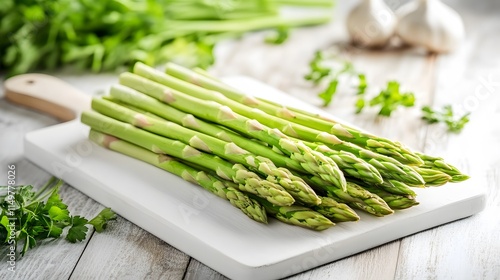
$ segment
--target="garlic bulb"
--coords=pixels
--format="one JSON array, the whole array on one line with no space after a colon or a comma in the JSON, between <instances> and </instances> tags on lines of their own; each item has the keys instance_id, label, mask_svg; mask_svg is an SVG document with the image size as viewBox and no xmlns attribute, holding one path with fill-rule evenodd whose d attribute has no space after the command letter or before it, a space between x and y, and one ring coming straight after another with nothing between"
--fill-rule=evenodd
<instances>
[{"instance_id":1,"label":"garlic bulb","mask_svg":"<svg viewBox=\"0 0 500 280\"><path fill-rule=\"evenodd\" d=\"M407 43L413 45L426 47L430 52L448 52L457 48L463 39L465 34L463 22L459 14L439 0L417 0L418 2L411 2L401 7L397 12L399 18L399 22L396 31L400 38Z\"/></svg>"},{"instance_id":2,"label":"garlic bulb","mask_svg":"<svg viewBox=\"0 0 500 280\"><path fill-rule=\"evenodd\" d=\"M350 12L347 18L347 29L354 43L369 47L377 47L384 46L395 32L397 20L395 15L389 7L385 4L383 0L364 0Z\"/></svg>"}]
</instances>

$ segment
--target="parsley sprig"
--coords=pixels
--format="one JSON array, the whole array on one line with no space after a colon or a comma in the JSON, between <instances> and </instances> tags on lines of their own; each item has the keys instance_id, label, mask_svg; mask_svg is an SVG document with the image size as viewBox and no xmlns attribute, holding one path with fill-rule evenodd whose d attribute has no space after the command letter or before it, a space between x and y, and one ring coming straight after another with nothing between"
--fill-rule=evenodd
<instances>
[{"instance_id":1,"label":"parsley sprig","mask_svg":"<svg viewBox=\"0 0 500 280\"><path fill-rule=\"evenodd\" d=\"M103 209L97 216L90 220L80 216L72 216L69 211L67 205L62 200L59 194L59 189L64 184L62 180L52 177L39 191L35 192L32 185L26 185L14 187L0 186L0 242L6 245L15 246L15 251L23 257L28 250L34 248L38 242L47 239L56 239L61 237L66 229L68 229L64 239L74 243L85 239L88 231L88 225L93 226L96 231L100 232L106 228L107 224L110 220L116 219L116 214L109 208ZM11 240L14 235L14 241Z\"/></svg>"},{"instance_id":2,"label":"parsley sprig","mask_svg":"<svg viewBox=\"0 0 500 280\"><path fill-rule=\"evenodd\" d=\"M308 74L304 76L305 79L312 82L316 86L325 81L327 85L323 91L317 95L323 100L323 106L328 106L332 101L337 91L339 80L344 75L350 78L358 78L357 94L363 95L367 86L365 75L361 73L356 72L353 65L350 61L337 59L341 64L339 68L329 67L324 65L326 61L332 58L322 51L316 51L313 58L309 64L310 69Z\"/></svg>"},{"instance_id":3,"label":"parsley sprig","mask_svg":"<svg viewBox=\"0 0 500 280\"><path fill-rule=\"evenodd\" d=\"M390 116L394 110L401 106L408 107L414 106L415 101L415 97L413 93L409 92L404 93L400 92L400 84L396 81L389 81L386 87L379 94L368 101L365 98L365 94L368 87L367 80L365 74L356 70L352 62L340 59L336 56L326 55L324 51L316 51L314 56L309 65L310 71L304 78L317 86L321 83L326 81L327 87L317 95L323 100L323 106L328 106L332 101L337 91L340 77L345 76L351 80L355 79L357 83L355 92L358 97L355 103L356 113L361 113L367 104L371 107L381 106L378 115L385 116ZM334 60L341 67L329 67L325 65L328 60Z\"/></svg>"},{"instance_id":4,"label":"parsley sprig","mask_svg":"<svg viewBox=\"0 0 500 280\"><path fill-rule=\"evenodd\" d=\"M357 84L355 93L357 97L355 104L355 113L360 113L367 107L379 107L378 115L389 117L396 110L401 107L413 107L415 104L415 96L413 92L401 92L400 83L396 81L388 81L386 87L379 92L379 94L368 100L365 94L368 87L367 80L365 74L357 71L351 61L339 59L337 55L326 54L326 51L317 50L309 64L309 73L303 77L317 86L324 83L324 90L317 95L323 100L323 106L328 106L332 101L337 92L339 84L339 78L344 75L348 75L348 78L356 78ZM426 105L422 109L422 118L429 123L444 123L448 127L448 131L457 133L461 132L464 127L469 121L469 112L460 117L455 116L455 113L450 105L445 105L440 112ZM334 60L339 67L331 67L326 65L329 60Z\"/></svg>"},{"instance_id":5,"label":"parsley sprig","mask_svg":"<svg viewBox=\"0 0 500 280\"><path fill-rule=\"evenodd\" d=\"M380 109L378 115L385 116L391 116L392 112L396 110L399 106L409 107L413 107L415 103L415 95L411 92L402 93L400 90L400 86L399 82L395 81L388 81L386 88L382 90L379 94L371 99L369 103L370 107L380 106ZM363 110L364 106L364 100L362 104L356 103L356 112L359 113Z\"/></svg>"},{"instance_id":6,"label":"parsley sprig","mask_svg":"<svg viewBox=\"0 0 500 280\"><path fill-rule=\"evenodd\" d=\"M422 107L422 112L423 114L422 119L426 120L429 123L444 123L448 127L448 131L457 133L461 132L464 127L469 121L469 117L470 113L466 113L460 117L455 116L455 114L451 105L444 105L441 111L435 110L428 106Z\"/></svg>"}]
</instances>

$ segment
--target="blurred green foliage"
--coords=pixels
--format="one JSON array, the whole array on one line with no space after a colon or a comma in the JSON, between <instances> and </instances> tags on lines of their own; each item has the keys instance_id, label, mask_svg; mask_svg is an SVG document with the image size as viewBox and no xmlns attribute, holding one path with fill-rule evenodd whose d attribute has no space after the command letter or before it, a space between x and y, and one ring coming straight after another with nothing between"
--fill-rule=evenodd
<instances>
[{"instance_id":1,"label":"blurred green foliage","mask_svg":"<svg viewBox=\"0 0 500 280\"><path fill-rule=\"evenodd\" d=\"M308 0L291 1L275 0L101 0L3 0L0 6L0 69L5 70L11 75L27 72L36 69L53 69L61 65L70 65L77 68L95 71L124 70L119 68L141 61L150 65L157 65L170 60L188 66L198 66L204 68L214 63L212 51L215 43L226 36L220 36L225 33L235 35L258 29L324 23L327 18L311 18L304 21L286 20L280 17L278 12L281 5L291 2L297 5ZM333 1L323 1L323 5L330 3Z\"/></svg>"}]
</instances>

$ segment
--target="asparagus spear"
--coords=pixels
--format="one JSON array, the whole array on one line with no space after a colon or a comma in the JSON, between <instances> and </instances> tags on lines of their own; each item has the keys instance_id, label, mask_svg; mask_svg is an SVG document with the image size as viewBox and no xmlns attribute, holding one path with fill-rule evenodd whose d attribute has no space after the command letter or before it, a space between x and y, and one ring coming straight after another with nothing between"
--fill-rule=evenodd
<instances>
[{"instance_id":1,"label":"asparagus spear","mask_svg":"<svg viewBox=\"0 0 500 280\"><path fill-rule=\"evenodd\" d=\"M350 208L347 204L338 202L332 198L328 197L321 197L321 204L316 206L312 207L312 209L322 214L333 222L340 222L357 221L360 219L356 212Z\"/></svg>"},{"instance_id":2,"label":"asparagus spear","mask_svg":"<svg viewBox=\"0 0 500 280\"><path fill-rule=\"evenodd\" d=\"M222 81L216 77L212 75L206 70L198 67L194 67L192 70L198 74L203 76L206 78L216 82L222 83ZM205 88L214 90L219 91L217 88L213 88L204 86L203 83L199 83L197 84ZM177 76L166 71L166 73L170 74L175 77L179 78L181 78ZM182 80L191 81L188 79L184 79ZM230 87L227 85L226 85L226 86ZM167 67L168 69L168 64Z\"/></svg>"},{"instance_id":3,"label":"asparagus spear","mask_svg":"<svg viewBox=\"0 0 500 280\"><path fill-rule=\"evenodd\" d=\"M325 217L309 208L295 205L289 206L278 206L251 194L250 197L261 203L269 214L281 221L293 225L297 225L306 228L316 230L322 230L334 225L331 221L327 221ZM209 173L213 172L195 163L185 163L189 166L197 170L205 171ZM333 215L334 211L341 212L342 206L335 210L333 206L329 208L323 208L331 215ZM346 209L345 217L348 214Z\"/></svg>"},{"instance_id":4,"label":"asparagus spear","mask_svg":"<svg viewBox=\"0 0 500 280\"><path fill-rule=\"evenodd\" d=\"M306 207L299 206L295 205L289 206L276 206L269 202L258 197L254 197L254 199L264 206L267 212L279 220L285 223L302 227L318 231L324 230L336 225L327 218L321 214Z\"/></svg>"},{"instance_id":5,"label":"asparagus spear","mask_svg":"<svg viewBox=\"0 0 500 280\"><path fill-rule=\"evenodd\" d=\"M312 209L317 211L324 215L334 222L356 221L359 220L359 216L351 209L346 204L337 202L329 198L325 197L321 197L321 204L313 207ZM97 100L93 100L93 109L99 112L99 111L104 111L95 105L101 103ZM203 170L204 168L192 163L186 163L196 169ZM147 114L147 112L138 109L131 106L127 106L133 110L137 111L143 114ZM114 113L123 116L129 115L124 111L118 112ZM103 97L107 99L119 103L119 101L115 100L111 97L105 97ZM163 119L155 115L151 115L151 117L161 120ZM299 179L301 177L295 176ZM158 133L161 134L162 132ZM153 124L153 122L150 123Z\"/></svg>"},{"instance_id":6,"label":"asparagus spear","mask_svg":"<svg viewBox=\"0 0 500 280\"><path fill-rule=\"evenodd\" d=\"M220 197L229 201L234 206L239 209L250 218L258 222L267 223L267 216L264 208L255 200L251 198L246 194L238 190L238 186L234 183L229 181L223 180L217 177L202 171L198 171L178 161L171 157L161 154L157 154L140 147L117 138L91 129L89 135L89 139L102 146L109 149L137 159L145 162L167 171L180 177L188 181L199 185L205 189Z\"/></svg>"},{"instance_id":7,"label":"asparagus spear","mask_svg":"<svg viewBox=\"0 0 500 280\"><path fill-rule=\"evenodd\" d=\"M135 90L119 85L111 88L112 95L120 97L117 99L110 96L104 96L104 98L136 111L158 119L168 118L189 127L226 141L231 141L241 146L249 147L251 151L259 151L259 154L269 156L275 162L281 163L281 166L287 166L297 171L306 172L296 162L280 154L275 153L269 148L241 136L233 132L224 129L219 126L211 124L195 118L194 116L186 114L166 105L155 99L141 94L132 94ZM159 114L156 115L140 109L129 104L135 104ZM119 99L128 101L128 103L122 103ZM187 164L200 168L190 163Z\"/></svg>"},{"instance_id":8,"label":"asparagus spear","mask_svg":"<svg viewBox=\"0 0 500 280\"><path fill-rule=\"evenodd\" d=\"M287 157L273 152L271 148L262 145L253 141L251 141L239 135L226 130L218 126L194 119L193 116L192 122L196 121L196 125L189 125L184 122L185 126L212 136L217 137L222 140L228 142L233 142L240 147L244 146L250 151L257 155L261 155L268 158L279 166L284 166L300 172L306 172L303 168L294 161ZM373 166L362 160L347 152L333 150L323 145L305 142L306 145L330 157L339 167L343 172L354 177L359 178L368 182L378 183L382 183L383 180L379 172ZM161 118L148 112L127 104L121 103L120 105L154 118ZM119 92L124 89L119 86L113 86L111 90L113 92L118 91L117 95L121 95ZM105 97L116 103L120 100L113 100L113 97ZM183 123L181 120L174 118L177 123ZM172 119L172 114L167 115ZM224 137L219 136L224 135Z\"/></svg>"},{"instance_id":9,"label":"asparagus spear","mask_svg":"<svg viewBox=\"0 0 500 280\"><path fill-rule=\"evenodd\" d=\"M383 155L378 155L371 151L366 150L356 154L359 158L363 159L377 169L384 179L393 179L401 182L411 186L422 187L425 183L425 182L421 175L409 166L401 164L401 163L393 159Z\"/></svg>"},{"instance_id":10,"label":"asparagus spear","mask_svg":"<svg viewBox=\"0 0 500 280\"><path fill-rule=\"evenodd\" d=\"M330 221L326 221L324 216L318 212L313 211L312 209L296 205L288 206L278 206L260 198L252 195L249 196L263 205L268 213L283 222L293 225L297 225L306 228L316 230L322 230L335 225ZM185 163L195 169L210 173L213 172L205 168L194 163ZM335 210L333 206L329 208L323 208L331 215L333 215L334 211L341 212L342 206ZM348 216L347 209L345 215Z\"/></svg>"},{"instance_id":11,"label":"asparagus spear","mask_svg":"<svg viewBox=\"0 0 500 280\"><path fill-rule=\"evenodd\" d=\"M137 95L142 99L134 98L136 95L130 95L125 93L133 90L120 86L112 86L111 92L132 104L142 104L143 108L151 110L165 117L212 136L218 137L226 141L231 141L240 146L244 146L253 151L259 151L258 155L264 155L269 157L274 162L291 168L296 171L306 172L294 161L288 162L290 159L274 152L269 148L247 139L237 134L225 130L218 126L196 119L190 115L176 111L176 109L167 106L152 98L142 95ZM363 176L357 177L371 183L370 177L374 177L374 182L379 183L379 176L378 171L374 168L373 174L367 173L372 167L367 163L367 171L363 172L363 161L352 156L345 152L339 152L334 150L330 150L330 156L341 157L347 156L347 159L340 159L339 165L345 173L353 175L348 169L359 169L358 173ZM112 97L105 96L105 98L143 114L160 119L163 119L158 116L137 108L129 104L123 103ZM384 184L397 194L406 194L415 195L415 193L402 183L395 182L395 186L403 186L402 191L391 184ZM319 150L320 145L311 143L306 144ZM341 163L350 161L357 167L351 167L346 164ZM190 116L190 122L182 121ZM327 147L323 146L322 151L328 155L325 150ZM337 156L337 152L342 154ZM179 113L180 117L176 117Z\"/></svg>"},{"instance_id":12,"label":"asparagus spear","mask_svg":"<svg viewBox=\"0 0 500 280\"><path fill-rule=\"evenodd\" d=\"M270 115L284 119L288 121L314 129L332 134L342 140L350 142L378 153L392 157L405 164L421 165L423 162L417 155L397 142L370 134L362 132L358 130L341 124L342 123L328 121L318 118L309 116L301 113L292 111L283 106L261 101L251 96L242 93L236 89L229 86L221 82L203 75L199 74L194 71L172 63L167 63L166 73L174 77L192 83L201 87L221 93L230 99L250 107L257 108ZM141 65L136 65L137 71L144 74L146 69Z\"/></svg>"},{"instance_id":13,"label":"asparagus spear","mask_svg":"<svg viewBox=\"0 0 500 280\"><path fill-rule=\"evenodd\" d=\"M451 180L448 182L458 182L465 181L471 177L465 174L464 174L459 170L455 167L450 164L445 162L443 158L435 157L417 152L412 152L419 157L423 164L419 164L417 159L414 159L413 165L416 165L421 168L438 170L451 176ZM315 119L326 123L337 124L341 122L332 118L318 114L311 113L306 111L294 108L287 108L292 111L291 115L306 116L306 122L310 119ZM268 101L264 99L258 99L258 101L270 104L275 107L281 107L281 105ZM396 158L404 163L412 164L400 158ZM356 129L343 125L350 131ZM396 145L402 145L397 142L392 142ZM424 181L428 181L431 182L431 180L424 178ZM426 174L422 174L420 175L426 176ZM207 77L208 73L204 75ZM201 82L197 83L201 85ZM376 149L370 149L376 151ZM434 183L436 185L440 185L435 183ZM293 118L295 120L297 119Z\"/></svg>"},{"instance_id":14,"label":"asparagus spear","mask_svg":"<svg viewBox=\"0 0 500 280\"><path fill-rule=\"evenodd\" d=\"M345 203L338 202L328 197L320 197L321 201L321 204L317 205L311 207L311 210L317 211L319 213L323 215L329 219L333 222L340 222L355 221L359 220L359 216ZM207 169L192 163L188 163L186 164L198 170L204 170L210 173L210 170L205 170Z\"/></svg>"},{"instance_id":15,"label":"asparagus spear","mask_svg":"<svg viewBox=\"0 0 500 280\"><path fill-rule=\"evenodd\" d=\"M345 179L343 174L333 160L318 152L314 151L308 147L301 141L295 141L289 138L277 129L272 129L263 125L257 121L240 115L232 111L229 107L213 102L209 102L189 96L185 94L137 75L130 73L124 73L120 75L120 83L164 102L164 103L183 111L205 119L225 126L244 134L270 144L300 163L305 170L322 178L342 188L345 188Z\"/></svg>"},{"instance_id":16,"label":"asparagus spear","mask_svg":"<svg viewBox=\"0 0 500 280\"><path fill-rule=\"evenodd\" d=\"M408 197L387 192L379 188L373 186L367 187L369 186L363 186L364 189L370 191L370 192L375 194L382 198L389 206L391 209L398 210L406 209L419 204L413 197Z\"/></svg>"},{"instance_id":17,"label":"asparagus spear","mask_svg":"<svg viewBox=\"0 0 500 280\"><path fill-rule=\"evenodd\" d=\"M163 92L168 91L173 94L179 91L189 94L197 98L215 101L226 106L238 114L247 117L251 117L265 125L270 127L277 128L286 135L310 142L320 142L335 150L343 150L354 154L364 160L370 162L370 160L376 161L381 168L385 168L391 173L389 178L394 178L415 186L423 186L425 182L419 174L409 167L390 157L367 150L349 142L342 141L338 137L327 132L314 129L285 120L268 114L258 109L254 109L225 97L223 94L213 91L204 89L195 85L165 74L141 63L137 63L134 67L134 72L150 80L150 83L130 75L122 75L120 81L131 87L146 87L149 92L154 85L154 81L163 85ZM163 98L164 94L160 94L157 98ZM391 174L394 172L401 173L401 175L395 174ZM348 135L348 131L343 131L344 134ZM389 172L385 172L387 177Z\"/></svg>"},{"instance_id":18,"label":"asparagus spear","mask_svg":"<svg viewBox=\"0 0 500 280\"><path fill-rule=\"evenodd\" d=\"M414 196L407 195L403 195L391 193L377 186L373 185L357 180L350 180L351 183L357 185L362 188L372 193L377 195L381 198L388 204L391 209L405 209L420 204L415 200Z\"/></svg>"},{"instance_id":19,"label":"asparagus spear","mask_svg":"<svg viewBox=\"0 0 500 280\"><path fill-rule=\"evenodd\" d=\"M449 182L457 182L465 180L470 177L461 173L458 169L451 165L446 163L442 158L434 157L415 152L413 154L419 157L419 159L412 158L412 162L407 161L396 154L396 159L403 163L422 165L415 170L423 177L426 185L438 186ZM247 100L252 100L250 96L245 96L235 89L210 76L206 73L200 72L200 70L192 71L186 68L170 63L168 63L166 72L171 75L186 81L191 81L204 88L218 91L222 93L227 97L240 102ZM313 127L327 132L327 125L333 124L338 125L339 123L332 120L327 120L304 114L300 112L294 112L288 111L286 107L281 107L280 105L268 103L263 103L258 100L253 100L253 102L248 102L248 106L258 108L268 113L276 115L303 125L312 124L317 124L322 125ZM373 139L380 139L379 144L373 143L374 151L385 154L386 144L390 147L397 146L401 147L400 143L394 142L367 134L364 136ZM347 127L348 132L354 135L359 131L355 129ZM444 172L452 177L450 178L438 172L433 172L428 169ZM361 142L351 141L365 147ZM341 139L349 141L340 136L331 131Z\"/></svg>"},{"instance_id":20,"label":"asparagus spear","mask_svg":"<svg viewBox=\"0 0 500 280\"><path fill-rule=\"evenodd\" d=\"M108 96L104 96L103 98L135 111L160 120L168 120L183 126L227 142L232 142L241 147L245 147L253 152L254 154L268 158L277 166L305 173L307 172L298 162L282 154L276 152L270 147L256 141L251 140L221 126L198 119L192 115L182 112L155 99L137 92L121 85L116 85L111 88L111 94L116 97ZM121 101L125 99L127 103ZM140 108L132 105L140 106ZM145 111L150 110L151 112Z\"/></svg>"},{"instance_id":21,"label":"asparagus spear","mask_svg":"<svg viewBox=\"0 0 500 280\"><path fill-rule=\"evenodd\" d=\"M233 164L215 156L201 152L183 143L156 135L143 130L92 111L82 112L81 121L95 130L117 137L147 149L156 153L163 153L169 155L199 164L216 172L217 175L224 179L233 181L238 184L240 190L258 195L277 205L284 206L292 205L295 201L291 195L280 186L272 182L262 179L256 174L247 170L242 164Z\"/></svg>"},{"instance_id":22,"label":"asparagus spear","mask_svg":"<svg viewBox=\"0 0 500 280\"><path fill-rule=\"evenodd\" d=\"M332 159L346 175L352 176L368 182L377 183L379 184L383 182L383 178L377 169L373 166L364 160L357 157L351 153L343 151L339 151L331 149L327 146L309 142L305 144L311 148L324 154Z\"/></svg>"},{"instance_id":23,"label":"asparagus spear","mask_svg":"<svg viewBox=\"0 0 500 280\"><path fill-rule=\"evenodd\" d=\"M104 98L120 105L149 116L158 118L168 120L193 130L198 131L227 142L233 142L240 147L244 147L258 155L271 159L277 166L295 170L301 172L307 172L300 163L282 154L274 152L271 148L261 143L259 143L225 128L215 124L207 122L197 118L190 114L185 113L167 105L155 99L124 86L120 85L112 86L110 93L114 96L104 96Z\"/></svg>"},{"instance_id":24,"label":"asparagus spear","mask_svg":"<svg viewBox=\"0 0 500 280\"><path fill-rule=\"evenodd\" d=\"M451 176L439 170L427 168L412 166L412 168L418 172L422 177L424 179L426 187L427 186L439 186L443 185L452 180Z\"/></svg>"},{"instance_id":25,"label":"asparagus spear","mask_svg":"<svg viewBox=\"0 0 500 280\"><path fill-rule=\"evenodd\" d=\"M443 158L426 155L421 153L416 154L424 161L424 165L420 166L423 168L432 169L440 171L449 175L451 178L450 182L460 182L466 180L470 178L469 176L460 172L457 168L450 164L445 162Z\"/></svg>"},{"instance_id":26,"label":"asparagus spear","mask_svg":"<svg viewBox=\"0 0 500 280\"><path fill-rule=\"evenodd\" d=\"M359 209L376 216L383 216L395 213L382 198L364 189L359 186L349 182L347 182L347 191L344 191L328 183L316 176L303 176L303 179L312 187L320 192L323 191L330 197L339 202L345 203L350 206Z\"/></svg>"},{"instance_id":27,"label":"asparagus spear","mask_svg":"<svg viewBox=\"0 0 500 280\"><path fill-rule=\"evenodd\" d=\"M390 193L400 195L414 197L416 196L416 193L407 185L403 183L396 180L386 180L382 183L377 186Z\"/></svg>"},{"instance_id":28,"label":"asparagus spear","mask_svg":"<svg viewBox=\"0 0 500 280\"><path fill-rule=\"evenodd\" d=\"M183 142L199 150L214 154L230 161L244 165L252 171L258 172L267 177L267 180L279 184L297 200L306 205L318 205L321 201L314 191L299 177L294 175L285 168L277 168L272 161L266 158L255 155L231 142L226 142L210 136L189 129L168 121L150 117L121 106L115 103L102 99L94 99L92 101L92 109L107 116L136 126L156 134L160 135Z\"/></svg>"}]
</instances>

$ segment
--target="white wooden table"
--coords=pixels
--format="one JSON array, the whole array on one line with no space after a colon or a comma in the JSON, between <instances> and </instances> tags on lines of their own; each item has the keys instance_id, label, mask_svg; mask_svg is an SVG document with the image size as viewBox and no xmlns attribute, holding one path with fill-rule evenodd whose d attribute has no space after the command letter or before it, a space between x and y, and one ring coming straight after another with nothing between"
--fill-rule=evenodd
<instances>
[{"instance_id":1,"label":"white wooden table","mask_svg":"<svg viewBox=\"0 0 500 280\"><path fill-rule=\"evenodd\" d=\"M272 46L263 43L264 33L251 34L240 40L221 44L217 49L217 63L210 71L219 76L246 75L267 83L309 103L320 104L316 96L317 89L311 88L302 78L307 70L307 64L316 49L339 46L356 67L365 72L371 88L380 88L387 80L394 79L400 81L404 89L413 90L417 97L417 107L399 111L390 118L378 118L370 110L358 116L353 113L354 94L341 89L328 111L376 134L399 140L416 149L445 157L475 179L478 188L485 188L487 194L486 209L477 215L413 235L329 264L289 277L296 279L500 279L500 142L500 2L494 0L468 1L446 1L462 14L466 23L467 39L462 48L453 54L441 56L431 55L412 49L393 51L368 51L345 46L347 37L343 24L345 12L351 4L339 2L334 21L329 25L293 31L289 40L284 45ZM119 217L103 234L92 234L82 243L70 244L63 240L47 242L28 253L17 265L15 275L7 270L5 253L0 256L0 279L221 279L225 277L124 219ZM25 133L58 123L55 119L16 106L0 99L0 184L6 184L7 164L16 164L18 184L40 184L52 176L23 158L22 140ZM421 105L436 105L451 104L472 111L471 121L461 134L448 134L442 125L427 125L419 119ZM51 74L61 78L90 94L102 94L118 77L114 74L92 75L71 74L55 72ZM94 215L104 207L66 184L61 191L63 198L75 213L87 216ZM393 5L399 5L399 1L387 1Z\"/></svg>"}]
</instances>

